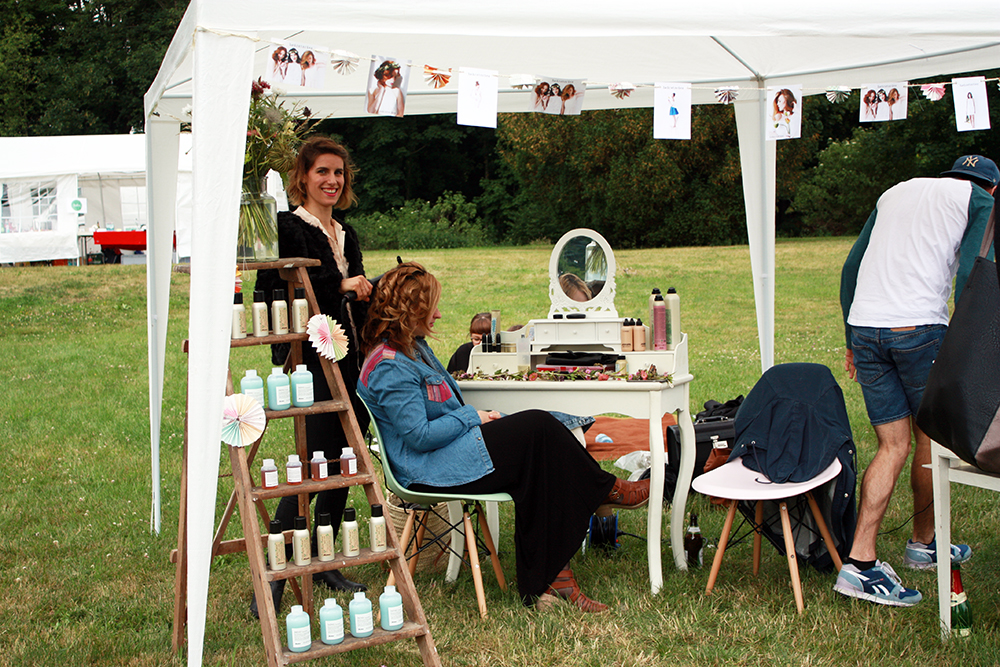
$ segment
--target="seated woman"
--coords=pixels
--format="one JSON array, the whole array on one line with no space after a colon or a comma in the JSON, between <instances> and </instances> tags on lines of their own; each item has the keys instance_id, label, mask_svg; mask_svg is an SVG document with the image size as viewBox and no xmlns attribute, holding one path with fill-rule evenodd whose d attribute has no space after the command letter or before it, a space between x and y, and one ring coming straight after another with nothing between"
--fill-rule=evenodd
<instances>
[{"instance_id":1,"label":"seated woman","mask_svg":"<svg viewBox=\"0 0 1000 667\"><path fill-rule=\"evenodd\" d=\"M648 502L649 481L629 482L604 471L560 422L547 411L530 410L505 416L466 405L454 380L449 376L425 341L439 317L440 283L418 263L404 263L384 274L375 289L361 338L366 357L357 389L376 419L399 483L415 491L461 493L509 493L515 502L515 550L518 587L524 604L550 605L558 594L586 612L604 611L608 606L589 599L581 592L568 563L585 536L591 515L602 505L623 508L641 507Z\"/></svg>"},{"instance_id":2,"label":"seated woman","mask_svg":"<svg viewBox=\"0 0 1000 667\"><path fill-rule=\"evenodd\" d=\"M465 372L469 366L471 352L474 346L479 344L482 340L483 336L490 333L491 323L491 317L490 313L478 313L471 320L469 329L470 333L470 341L459 346L453 354L447 365L447 372L452 373L459 371Z\"/></svg>"}]
</instances>

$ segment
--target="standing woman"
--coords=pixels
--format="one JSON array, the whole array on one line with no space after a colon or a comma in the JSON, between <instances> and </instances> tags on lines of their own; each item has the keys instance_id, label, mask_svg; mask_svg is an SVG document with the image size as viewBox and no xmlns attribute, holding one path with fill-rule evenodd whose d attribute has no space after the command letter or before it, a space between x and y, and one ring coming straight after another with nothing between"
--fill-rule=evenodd
<instances>
[{"instance_id":1,"label":"standing woman","mask_svg":"<svg viewBox=\"0 0 1000 667\"><path fill-rule=\"evenodd\" d=\"M355 168L345 147L328 138L314 135L301 146L287 186L288 199L299 207L292 211L277 214L280 257L300 257L320 259L320 266L308 268L309 277L321 312L334 318L343 326L350 340L348 354L338 364L362 433L368 428L368 415L355 392L360 366L357 344L357 334L364 322L371 285L365 276L357 233L344 221L345 211L357 201L352 188ZM313 451L322 451L334 469L338 468L341 449L349 446L337 412L306 416L307 441L311 459ZM316 496L314 531L321 513L330 513L335 538L346 504L349 488L321 491ZM332 399L317 353L311 345L302 345L303 362L314 375L314 399L320 401ZM346 579L339 570L318 573L315 578L337 591L364 591L366 586ZM290 530L298 513L296 496L281 498L275 515L284 530ZM274 289L288 286L275 270L264 270L257 275L257 289L264 291L269 302ZM272 362L278 365L286 363L287 348L272 346ZM271 583L277 610L286 580L278 580ZM346 292L356 292L357 302L344 302ZM256 613L255 600L250 612Z\"/></svg>"}]
</instances>

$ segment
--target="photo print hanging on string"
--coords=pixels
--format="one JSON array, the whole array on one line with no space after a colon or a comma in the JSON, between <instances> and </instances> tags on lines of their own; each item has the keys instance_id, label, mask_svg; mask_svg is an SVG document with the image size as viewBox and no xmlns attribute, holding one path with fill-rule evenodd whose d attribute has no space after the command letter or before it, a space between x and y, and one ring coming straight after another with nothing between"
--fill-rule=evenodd
<instances>
[{"instance_id":1,"label":"photo print hanging on string","mask_svg":"<svg viewBox=\"0 0 1000 667\"><path fill-rule=\"evenodd\" d=\"M788 85L786 86L771 86L767 88L767 114L765 118L765 137L769 140L797 139L801 137L802 107L802 85Z\"/></svg>"},{"instance_id":2,"label":"photo print hanging on string","mask_svg":"<svg viewBox=\"0 0 1000 667\"><path fill-rule=\"evenodd\" d=\"M557 115L580 115L586 90L585 85L585 79L563 79L552 77L540 77L539 81L534 87L530 96L530 102L529 111Z\"/></svg>"},{"instance_id":3,"label":"photo print hanging on string","mask_svg":"<svg viewBox=\"0 0 1000 667\"><path fill-rule=\"evenodd\" d=\"M654 108L653 131L654 139L691 140L691 83L661 83L657 82L654 88Z\"/></svg>"},{"instance_id":4,"label":"photo print hanging on string","mask_svg":"<svg viewBox=\"0 0 1000 667\"><path fill-rule=\"evenodd\" d=\"M982 130L990 129L990 123L986 84L985 77L952 78L952 88L957 130L961 132L965 131Z\"/></svg>"},{"instance_id":5,"label":"photo print hanging on string","mask_svg":"<svg viewBox=\"0 0 1000 667\"><path fill-rule=\"evenodd\" d=\"M322 89L324 86L326 71L329 65L330 56L329 51L322 47L284 41L273 44L267 52L269 54L265 62L262 78L274 86L285 88L301 88Z\"/></svg>"},{"instance_id":6,"label":"photo print hanging on string","mask_svg":"<svg viewBox=\"0 0 1000 667\"><path fill-rule=\"evenodd\" d=\"M907 114L908 92L908 82L896 82L895 83L867 84L861 86L859 117L859 122L879 122L905 119Z\"/></svg>"},{"instance_id":7,"label":"photo print hanging on string","mask_svg":"<svg viewBox=\"0 0 1000 667\"><path fill-rule=\"evenodd\" d=\"M457 104L457 123L461 125L474 126L496 129L497 125L499 75L497 71L468 68L460 68L459 79L459 88Z\"/></svg>"},{"instance_id":8,"label":"photo print hanging on string","mask_svg":"<svg viewBox=\"0 0 1000 667\"><path fill-rule=\"evenodd\" d=\"M373 55L368 78L365 106L367 113L375 115L403 117L411 67L410 62L395 58Z\"/></svg>"}]
</instances>

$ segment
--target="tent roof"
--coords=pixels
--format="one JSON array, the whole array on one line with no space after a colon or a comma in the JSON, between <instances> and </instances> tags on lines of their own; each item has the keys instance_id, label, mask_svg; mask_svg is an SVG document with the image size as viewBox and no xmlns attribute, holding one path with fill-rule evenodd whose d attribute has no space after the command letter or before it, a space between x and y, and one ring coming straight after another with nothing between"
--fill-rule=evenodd
<instances>
[{"instance_id":1,"label":"tent roof","mask_svg":"<svg viewBox=\"0 0 1000 667\"><path fill-rule=\"evenodd\" d=\"M18 157L14 159L0 161L0 178L27 178L52 176L64 174L127 173L144 174L146 169L145 154L145 138L141 135L90 135L84 136L0 137L0 155Z\"/></svg>"},{"instance_id":2,"label":"tent roof","mask_svg":"<svg viewBox=\"0 0 1000 667\"><path fill-rule=\"evenodd\" d=\"M453 70L466 66L500 72L500 111L528 110L528 92L511 90L505 77L513 73L587 79L595 89L622 80L641 86L631 98L623 101L593 90L584 100L584 109L652 105L652 90L646 86L659 81L692 82L694 103L713 102L713 89L724 84L755 88L762 82L803 84L805 94L817 94L829 86L886 82L995 67L1000 60L1000 4L992 0L963 0L944 9L938 0L883 1L851 0L830 4L789 5L787 1L761 0L751 3L728 0L707 0L678 7L648 0L608 4L529 0L489 3L460 0L429 0L416 5L405 0L340 1L305 0L277 9L265 0L216 0L191 4L145 103L176 116L191 97L191 44L198 30L243 34L257 40L254 73L262 73L273 41L285 40L352 52L362 58L358 71L345 77L328 71L325 91L288 90L321 114L339 117L362 115L368 60L374 54L410 60L414 67L407 99L407 113L454 113L457 83L435 92L421 82L423 64Z\"/></svg>"}]
</instances>

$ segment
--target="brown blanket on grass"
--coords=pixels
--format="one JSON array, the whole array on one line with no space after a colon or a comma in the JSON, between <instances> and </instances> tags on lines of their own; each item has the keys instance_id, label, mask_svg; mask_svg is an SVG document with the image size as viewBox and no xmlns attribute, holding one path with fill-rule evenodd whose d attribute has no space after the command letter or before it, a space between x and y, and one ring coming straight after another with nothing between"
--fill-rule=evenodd
<instances>
[{"instance_id":1,"label":"brown blanket on grass","mask_svg":"<svg viewBox=\"0 0 1000 667\"><path fill-rule=\"evenodd\" d=\"M630 452L640 450L649 451L649 421L645 419L617 418L597 416L594 423L585 434L587 449L596 460L615 460L621 456ZM665 432L667 426L677 424L673 414L667 414L662 417L662 427ZM602 433L612 438L612 443L596 443L596 437Z\"/></svg>"}]
</instances>

